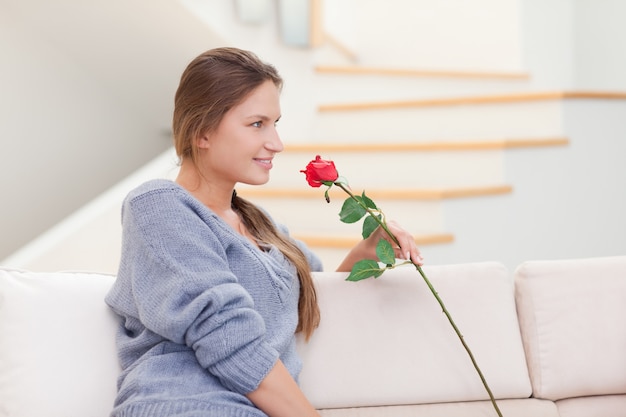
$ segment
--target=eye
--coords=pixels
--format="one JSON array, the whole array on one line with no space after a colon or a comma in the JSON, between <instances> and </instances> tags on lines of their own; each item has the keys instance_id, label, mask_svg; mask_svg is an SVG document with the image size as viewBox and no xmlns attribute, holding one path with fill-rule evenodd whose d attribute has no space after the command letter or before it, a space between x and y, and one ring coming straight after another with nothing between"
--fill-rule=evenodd
<instances>
[{"instance_id":1,"label":"eye","mask_svg":"<svg viewBox=\"0 0 626 417\"><path fill-rule=\"evenodd\" d=\"M251 124L251 126L259 128L262 127L263 123L262 121L256 121Z\"/></svg>"}]
</instances>

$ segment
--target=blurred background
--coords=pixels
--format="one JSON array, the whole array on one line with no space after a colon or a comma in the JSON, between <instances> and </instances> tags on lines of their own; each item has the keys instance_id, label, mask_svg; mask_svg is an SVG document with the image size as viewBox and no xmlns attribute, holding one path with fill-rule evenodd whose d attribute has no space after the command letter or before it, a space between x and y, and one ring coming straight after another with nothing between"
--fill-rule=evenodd
<instances>
[{"instance_id":1,"label":"blurred background","mask_svg":"<svg viewBox=\"0 0 626 417\"><path fill-rule=\"evenodd\" d=\"M84 269L115 273L120 256L120 205L128 190L153 177L173 178L177 172L170 127L174 93L182 70L197 54L217 46L234 46L251 50L278 68L285 80L279 129L287 149L276 160L270 183L263 187L241 187L240 193L264 207L321 255L327 269L334 269L340 258L359 238L360 225L342 225L337 216L344 196L332 193L330 205L323 200L323 190L309 189L300 170L317 154L334 161L355 191L365 190L388 215L413 231L428 264L446 264L496 260L513 269L524 260L626 255L626 67L626 2L619 0L175 0L0 0L0 171L0 265L36 270Z\"/></svg>"}]
</instances>

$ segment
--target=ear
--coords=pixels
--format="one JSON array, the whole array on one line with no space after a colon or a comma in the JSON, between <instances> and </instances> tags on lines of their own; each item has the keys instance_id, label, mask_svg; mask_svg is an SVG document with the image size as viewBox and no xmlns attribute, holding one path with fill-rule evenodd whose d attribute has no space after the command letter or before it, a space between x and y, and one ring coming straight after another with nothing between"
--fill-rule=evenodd
<instances>
[{"instance_id":1,"label":"ear","mask_svg":"<svg viewBox=\"0 0 626 417\"><path fill-rule=\"evenodd\" d=\"M201 136L199 136L196 140L196 144L197 148L202 149L208 149L210 146L210 136L207 132Z\"/></svg>"}]
</instances>

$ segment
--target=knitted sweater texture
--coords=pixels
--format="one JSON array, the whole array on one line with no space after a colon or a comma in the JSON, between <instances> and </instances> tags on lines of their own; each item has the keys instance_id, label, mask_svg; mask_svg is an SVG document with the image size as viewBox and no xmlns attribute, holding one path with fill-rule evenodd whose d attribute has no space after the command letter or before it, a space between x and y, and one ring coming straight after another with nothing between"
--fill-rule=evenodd
<instances>
[{"instance_id":1,"label":"knitted sweater texture","mask_svg":"<svg viewBox=\"0 0 626 417\"><path fill-rule=\"evenodd\" d=\"M117 339L118 355L123 370L118 380L118 394L111 417L139 417L184 416L257 417L266 416L244 396L255 389L280 358L296 381L302 365L295 350L295 330L298 320L299 282L293 265L274 246L261 250L236 232L209 209L176 183L166 180L153 180L142 185L127 195L122 210L123 238L121 262L117 279L105 301L121 319ZM313 270L321 270L321 262L301 244Z\"/></svg>"}]
</instances>

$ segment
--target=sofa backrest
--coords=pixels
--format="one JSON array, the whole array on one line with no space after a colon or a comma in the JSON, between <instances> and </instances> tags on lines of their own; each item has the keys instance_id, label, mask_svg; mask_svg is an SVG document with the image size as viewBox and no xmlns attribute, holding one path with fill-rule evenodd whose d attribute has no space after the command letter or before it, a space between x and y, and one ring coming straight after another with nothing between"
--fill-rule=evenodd
<instances>
[{"instance_id":1,"label":"sofa backrest","mask_svg":"<svg viewBox=\"0 0 626 417\"><path fill-rule=\"evenodd\" d=\"M385 273L379 278L354 283L345 281L346 273L314 273L322 315L322 324L309 341L298 338L298 349L305 363L300 380L302 388L316 407L323 408L486 400L488 396L468 355L423 279L412 267L402 267ZM114 343L117 320L102 300L114 280L114 276L90 273L39 273L0 269L0 416L23 417L107 417L112 407L116 391L115 384L119 370ZM506 268L498 263L475 263L461 265L427 266L423 269L442 299L464 337L496 398L526 398L532 393L514 303L513 283Z\"/></svg>"},{"instance_id":2,"label":"sofa backrest","mask_svg":"<svg viewBox=\"0 0 626 417\"><path fill-rule=\"evenodd\" d=\"M401 267L384 273L381 277L357 282L345 282L346 274L336 273L315 274L315 278L322 317L320 326L307 343L301 337L297 344L304 363L300 379L302 389L317 408L334 408L481 400L490 399L468 355L433 295L414 267ZM459 265L425 266L424 271L443 301L465 339L496 398L525 398L530 396L531 390L518 324L511 276L503 265L491 262Z\"/></svg>"},{"instance_id":3,"label":"sofa backrest","mask_svg":"<svg viewBox=\"0 0 626 417\"><path fill-rule=\"evenodd\" d=\"M582 396L626 393L626 281L626 256L569 260L531 261L521 264L515 272L516 297L522 335L535 397L552 400Z\"/></svg>"},{"instance_id":4,"label":"sofa backrest","mask_svg":"<svg viewBox=\"0 0 626 417\"><path fill-rule=\"evenodd\" d=\"M23 417L107 417L112 408L116 390L116 380L119 370L115 347L116 318L102 300L114 280L113 276L88 273L36 273L16 270L0 269L0 416Z\"/></svg>"}]
</instances>

